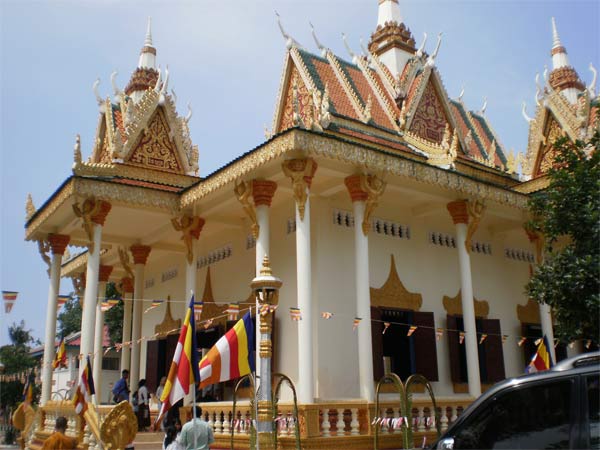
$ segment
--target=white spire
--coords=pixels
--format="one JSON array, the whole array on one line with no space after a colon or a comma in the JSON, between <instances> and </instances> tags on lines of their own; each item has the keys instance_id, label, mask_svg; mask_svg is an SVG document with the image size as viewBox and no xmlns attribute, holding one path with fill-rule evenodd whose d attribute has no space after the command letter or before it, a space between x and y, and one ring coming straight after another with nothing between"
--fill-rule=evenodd
<instances>
[{"instance_id":1,"label":"white spire","mask_svg":"<svg viewBox=\"0 0 600 450\"><path fill-rule=\"evenodd\" d=\"M552 17L551 20L552 24L553 44L553 48L561 47L563 45L562 44L559 37L556 25L556 22L554 17Z\"/></svg>"},{"instance_id":2,"label":"white spire","mask_svg":"<svg viewBox=\"0 0 600 450\"><path fill-rule=\"evenodd\" d=\"M560 40L557 29L556 22L554 17L551 18L552 25L552 29L553 43L551 53L552 57L553 69L557 69L562 67L566 67L570 65L568 60L567 53L565 48Z\"/></svg>"},{"instance_id":3,"label":"white spire","mask_svg":"<svg viewBox=\"0 0 600 450\"><path fill-rule=\"evenodd\" d=\"M383 27L386 22L395 22L399 24L403 22L398 1L399 0L379 0L378 16L378 20L377 25Z\"/></svg>"},{"instance_id":4,"label":"white spire","mask_svg":"<svg viewBox=\"0 0 600 450\"><path fill-rule=\"evenodd\" d=\"M141 51L138 64L138 68L156 69L156 50L154 46L152 41L151 22L151 17L148 17L146 36L145 35L144 45Z\"/></svg>"}]
</instances>

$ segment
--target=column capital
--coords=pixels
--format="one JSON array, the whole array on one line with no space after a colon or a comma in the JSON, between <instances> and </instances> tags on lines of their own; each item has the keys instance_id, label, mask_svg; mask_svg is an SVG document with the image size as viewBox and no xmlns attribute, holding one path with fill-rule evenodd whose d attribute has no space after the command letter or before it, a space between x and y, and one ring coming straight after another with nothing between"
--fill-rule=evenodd
<instances>
[{"instance_id":1,"label":"column capital","mask_svg":"<svg viewBox=\"0 0 600 450\"><path fill-rule=\"evenodd\" d=\"M91 220L97 225L103 226L105 222L106 218L112 207L112 204L106 201L102 200L97 200L98 208L96 212L91 215Z\"/></svg>"},{"instance_id":2,"label":"column capital","mask_svg":"<svg viewBox=\"0 0 600 450\"><path fill-rule=\"evenodd\" d=\"M368 195L366 191L362 189L361 180L361 175L357 174L348 176L344 180L344 182L350 195L352 202L359 201L367 201Z\"/></svg>"},{"instance_id":3,"label":"column capital","mask_svg":"<svg viewBox=\"0 0 600 450\"><path fill-rule=\"evenodd\" d=\"M108 281L113 269L113 266L105 265L100 265L99 268L99 282L108 282Z\"/></svg>"},{"instance_id":4,"label":"column capital","mask_svg":"<svg viewBox=\"0 0 600 450\"><path fill-rule=\"evenodd\" d=\"M545 243L545 238L543 232L532 227L525 223L524 229L530 242L534 245L535 249L535 254L536 262L539 266L543 261L543 250Z\"/></svg>"},{"instance_id":5,"label":"column capital","mask_svg":"<svg viewBox=\"0 0 600 450\"><path fill-rule=\"evenodd\" d=\"M134 289L133 278L129 277L123 277L121 280L121 284L123 292L125 294L134 292Z\"/></svg>"},{"instance_id":6,"label":"column capital","mask_svg":"<svg viewBox=\"0 0 600 450\"><path fill-rule=\"evenodd\" d=\"M454 224L468 224L469 220L468 204L468 200L457 200L447 204L447 208L453 220Z\"/></svg>"},{"instance_id":7,"label":"column capital","mask_svg":"<svg viewBox=\"0 0 600 450\"><path fill-rule=\"evenodd\" d=\"M194 239L198 240L202 229L206 220L198 216L184 215L178 218L172 218L171 222L175 230L182 232L182 237L187 249L187 255L186 257L189 264L192 264L193 260L193 241Z\"/></svg>"},{"instance_id":8,"label":"column capital","mask_svg":"<svg viewBox=\"0 0 600 450\"><path fill-rule=\"evenodd\" d=\"M254 179L252 182L252 193L254 201L255 206L265 205L269 207L271 206L272 199L277 188L277 183L273 181L268 180Z\"/></svg>"},{"instance_id":9,"label":"column capital","mask_svg":"<svg viewBox=\"0 0 600 450\"><path fill-rule=\"evenodd\" d=\"M258 223L255 210L255 206L251 203L250 199L253 195L254 187L254 183L242 180L240 183L235 183L234 191L237 198L251 222L251 226L252 234L255 239L258 239L260 229Z\"/></svg>"},{"instance_id":10,"label":"column capital","mask_svg":"<svg viewBox=\"0 0 600 450\"><path fill-rule=\"evenodd\" d=\"M135 264L141 264L145 265L148 257L151 251L151 247L149 246L134 244L130 248L133 258Z\"/></svg>"},{"instance_id":11,"label":"column capital","mask_svg":"<svg viewBox=\"0 0 600 450\"><path fill-rule=\"evenodd\" d=\"M291 178L294 198L297 203L299 215L302 221L304 218L304 214L307 197L307 189L310 189L313 178L318 166L315 160L311 158L304 158L302 159L290 159L283 162L282 167L284 174Z\"/></svg>"},{"instance_id":12,"label":"column capital","mask_svg":"<svg viewBox=\"0 0 600 450\"><path fill-rule=\"evenodd\" d=\"M63 255L66 248L70 240L70 235L54 234L49 234L47 239L51 247L53 254L58 255L58 254Z\"/></svg>"}]
</instances>

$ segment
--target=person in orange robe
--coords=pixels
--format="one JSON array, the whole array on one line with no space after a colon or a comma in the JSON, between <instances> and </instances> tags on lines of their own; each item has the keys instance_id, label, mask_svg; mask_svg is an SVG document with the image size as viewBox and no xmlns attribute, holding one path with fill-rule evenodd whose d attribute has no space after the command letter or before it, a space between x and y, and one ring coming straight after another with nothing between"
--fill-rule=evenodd
<instances>
[{"instance_id":1,"label":"person in orange robe","mask_svg":"<svg viewBox=\"0 0 600 450\"><path fill-rule=\"evenodd\" d=\"M44 450L71 450L76 449L78 443L77 438L69 437L65 435L67 427L67 419L63 416L61 416L56 419L55 432L46 439L42 448Z\"/></svg>"}]
</instances>

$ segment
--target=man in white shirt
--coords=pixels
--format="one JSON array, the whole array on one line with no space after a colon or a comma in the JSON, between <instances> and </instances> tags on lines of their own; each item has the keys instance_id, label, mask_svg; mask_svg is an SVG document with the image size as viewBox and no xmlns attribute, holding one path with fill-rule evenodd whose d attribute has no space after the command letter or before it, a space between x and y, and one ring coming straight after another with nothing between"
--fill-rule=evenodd
<instances>
[{"instance_id":1,"label":"man in white shirt","mask_svg":"<svg viewBox=\"0 0 600 450\"><path fill-rule=\"evenodd\" d=\"M181 432L177 440L186 450L209 450L209 444L214 443L214 437L212 427L202 419L202 408L199 406L195 406L196 412L196 418L183 425ZM192 408L192 417L194 412L193 406Z\"/></svg>"}]
</instances>

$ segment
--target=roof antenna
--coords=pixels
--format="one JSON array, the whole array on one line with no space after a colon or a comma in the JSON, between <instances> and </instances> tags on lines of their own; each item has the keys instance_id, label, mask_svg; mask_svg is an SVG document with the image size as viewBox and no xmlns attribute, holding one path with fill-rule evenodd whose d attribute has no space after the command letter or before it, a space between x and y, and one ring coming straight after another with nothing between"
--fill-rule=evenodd
<instances>
[{"instance_id":1,"label":"roof antenna","mask_svg":"<svg viewBox=\"0 0 600 450\"><path fill-rule=\"evenodd\" d=\"M427 33L425 32L422 34L424 35L423 40L420 47L419 48L416 53L417 58L421 58L423 56L424 50L426 44L427 38Z\"/></svg>"},{"instance_id":2,"label":"roof antenna","mask_svg":"<svg viewBox=\"0 0 600 450\"><path fill-rule=\"evenodd\" d=\"M278 12L275 9L275 13L277 17L277 21L282 35L286 41L286 47L287 49L291 49L293 47L301 47L301 45L292 37L286 33L283 27L281 22L281 18Z\"/></svg>"},{"instance_id":3,"label":"roof antenna","mask_svg":"<svg viewBox=\"0 0 600 450\"><path fill-rule=\"evenodd\" d=\"M356 64L357 58L356 54L353 52L348 43L347 40L345 33L342 33L342 37L344 45L345 45L346 49L352 58L353 63Z\"/></svg>"}]
</instances>

